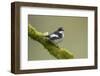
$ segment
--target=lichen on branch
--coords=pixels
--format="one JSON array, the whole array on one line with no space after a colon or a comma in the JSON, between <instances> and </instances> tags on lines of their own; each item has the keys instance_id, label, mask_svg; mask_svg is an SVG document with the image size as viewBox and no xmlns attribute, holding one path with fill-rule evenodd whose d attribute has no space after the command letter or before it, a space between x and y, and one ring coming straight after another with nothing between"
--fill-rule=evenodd
<instances>
[{"instance_id":1,"label":"lichen on branch","mask_svg":"<svg viewBox=\"0 0 100 76\"><path fill-rule=\"evenodd\" d=\"M45 49L47 49L49 53L58 59L70 59L74 58L73 54L69 51L66 49L62 48L56 44L52 43L47 37L45 37L43 33L38 31L30 24L28 26L28 36L32 38L32 39L37 41L43 45Z\"/></svg>"}]
</instances>

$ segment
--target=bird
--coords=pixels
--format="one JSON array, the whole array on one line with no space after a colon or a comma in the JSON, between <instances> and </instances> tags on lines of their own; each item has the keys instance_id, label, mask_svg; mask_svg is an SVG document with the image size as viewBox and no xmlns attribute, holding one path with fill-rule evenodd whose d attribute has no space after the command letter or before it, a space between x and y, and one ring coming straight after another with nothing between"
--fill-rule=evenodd
<instances>
[{"instance_id":1,"label":"bird","mask_svg":"<svg viewBox=\"0 0 100 76\"><path fill-rule=\"evenodd\" d=\"M57 44L58 43L62 41L64 37L64 31L63 27L59 27L57 30L50 34L46 35L46 36L49 40L50 41L53 43Z\"/></svg>"}]
</instances>

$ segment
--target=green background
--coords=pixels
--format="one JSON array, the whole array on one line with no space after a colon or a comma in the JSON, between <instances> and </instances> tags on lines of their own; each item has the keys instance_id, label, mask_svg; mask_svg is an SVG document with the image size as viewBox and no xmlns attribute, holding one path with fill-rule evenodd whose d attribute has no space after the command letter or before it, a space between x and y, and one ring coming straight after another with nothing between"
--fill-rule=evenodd
<instances>
[{"instance_id":1,"label":"green background","mask_svg":"<svg viewBox=\"0 0 100 76\"><path fill-rule=\"evenodd\" d=\"M79 58L77 59L82 58L87 58L88 56L88 51L87 47L88 47L87 39L89 38L87 38L88 34L87 36L88 32L87 34L88 28L87 29L88 25L87 27L88 22L88 18L86 17L76 17L72 16L74 17L68 16L55 16L39 15L28 15L28 23L34 26L38 31L43 32L48 32L50 33L54 31L60 27L63 27L64 29L64 33L65 37L64 37L63 41L58 44L59 46L67 49L73 53L74 54L74 58L76 59ZM32 40L29 36L28 39L28 60L51 60L56 59L55 57L50 54L49 53L41 44L34 40Z\"/></svg>"}]
</instances>

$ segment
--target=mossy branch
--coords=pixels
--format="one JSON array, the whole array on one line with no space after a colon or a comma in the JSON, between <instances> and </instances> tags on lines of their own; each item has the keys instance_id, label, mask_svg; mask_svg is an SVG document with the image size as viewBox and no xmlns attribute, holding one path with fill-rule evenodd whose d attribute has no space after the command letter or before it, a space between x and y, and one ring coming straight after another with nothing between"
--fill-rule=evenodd
<instances>
[{"instance_id":1,"label":"mossy branch","mask_svg":"<svg viewBox=\"0 0 100 76\"><path fill-rule=\"evenodd\" d=\"M73 58L73 54L66 49L62 48L61 48L57 45L49 41L44 35L44 34L38 31L30 24L28 26L28 36L42 44L44 47L45 48L47 49L49 53L58 59L69 59Z\"/></svg>"}]
</instances>

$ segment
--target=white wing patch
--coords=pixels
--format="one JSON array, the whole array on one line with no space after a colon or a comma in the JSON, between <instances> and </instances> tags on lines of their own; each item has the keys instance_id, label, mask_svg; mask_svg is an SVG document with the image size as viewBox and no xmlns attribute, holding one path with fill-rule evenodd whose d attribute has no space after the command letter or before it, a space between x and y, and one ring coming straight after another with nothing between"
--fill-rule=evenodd
<instances>
[{"instance_id":1,"label":"white wing patch","mask_svg":"<svg viewBox=\"0 0 100 76\"><path fill-rule=\"evenodd\" d=\"M55 34L51 34L50 36L51 38L56 37L57 37L59 36Z\"/></svg>"}]
</instances>

